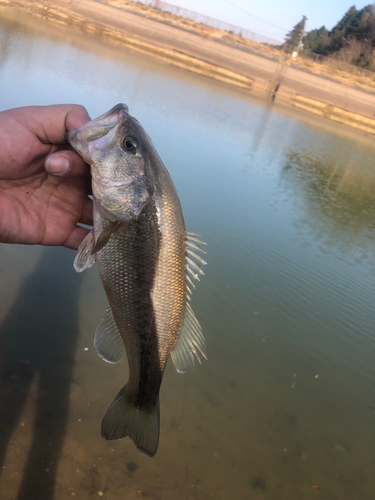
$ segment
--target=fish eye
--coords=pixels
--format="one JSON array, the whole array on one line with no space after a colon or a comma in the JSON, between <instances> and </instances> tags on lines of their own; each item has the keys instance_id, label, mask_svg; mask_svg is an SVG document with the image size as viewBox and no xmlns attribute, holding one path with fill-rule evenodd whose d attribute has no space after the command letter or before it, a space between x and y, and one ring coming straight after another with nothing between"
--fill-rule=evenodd
<instances>
[{"instance_id":1,"label":"fish eye","mask_svg":"<svg viewBox=\"0 0 375 500\"><path fill-rule=\"evenodd\" d=\"M132 137L126 137L123 141L123 145L126 150L134 154L135 154L137 148L137 144L134 138Z\"/></svg>"}]
</instances>

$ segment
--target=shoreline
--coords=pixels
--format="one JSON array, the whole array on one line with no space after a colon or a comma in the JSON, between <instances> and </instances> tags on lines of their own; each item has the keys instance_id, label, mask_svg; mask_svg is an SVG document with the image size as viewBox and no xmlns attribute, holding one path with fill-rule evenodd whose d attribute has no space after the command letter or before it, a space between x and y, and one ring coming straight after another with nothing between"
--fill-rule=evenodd
<instances>
[{"instance_id":1,"label":"shoreline","mask_svg":"<svg viewBox=\"0 0 375 500\"><path fill-rule=\"evenodd\" d=\"M263 56L255 51L251 53L221 41L210 39L182 28L150 18L138 12L134 12L96 0L80 0L74 3L68 0L48 0L33 2L26 0L0 0L0 6L20 9L32 15L54 23L75 28L81 32L100 38L112 44L123 46L142 52L172 65L243 89L258 97L262 97L271 102L281 100L293 106L328 119L357 129L368 134L375 135L375 93L347 86L326 77L314 74Z\"/></svg>"}]
</instances>

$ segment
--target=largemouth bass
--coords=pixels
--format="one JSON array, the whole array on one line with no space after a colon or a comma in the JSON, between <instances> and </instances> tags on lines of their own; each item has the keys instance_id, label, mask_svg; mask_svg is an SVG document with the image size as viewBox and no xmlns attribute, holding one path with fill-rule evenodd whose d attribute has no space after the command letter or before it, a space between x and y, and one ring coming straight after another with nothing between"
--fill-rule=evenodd
<instances>
[{"instance_id":1,"label":"largemouth bass","mask_svg":"<svg viewBox=\"0 0 375 500\"><path fill-rule=\"evenodd\" d=\"M106 439L119 439L129 435L140 451L151 457L157 452L159 437L159 391L167 361L170 353L177 371L182 373L194 368L194 354L200 360L198 352L207 359L206 343L200 326L188 302L193 282L202 272L200 266L206 263L197 252L204 252L197 234L186 232L181 206L173 181L154 147L150 138L138 121L130 115L126 105L119 104L100 117L68 133L68 140L73 147L91 167L94 208L94 227L80 245L74 263L75 271L80 272L92 266L96 261L109 304L104 316L95 333L94 344L99 355L109 363L116 363L124 357L126 351L129 367L129 379L109 408L102 422L102 436Z\"/></svg>"}]
</instances>

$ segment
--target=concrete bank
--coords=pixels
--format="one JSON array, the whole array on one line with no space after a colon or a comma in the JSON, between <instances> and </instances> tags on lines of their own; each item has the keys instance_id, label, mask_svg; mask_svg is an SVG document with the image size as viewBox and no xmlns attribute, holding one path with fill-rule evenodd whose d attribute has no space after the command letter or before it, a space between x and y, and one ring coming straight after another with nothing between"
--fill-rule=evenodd
<instances>
[{"instance_id":1,"label":"concrete bank","mask_svg":"<svg viewBox=\"0 0 375 500\"><path fill-rule=\"evenodd\" d=\"M90 19L79 13L72 11L62 4L56 5L51 2L37 2L25 0L0 0L0 5L25 9L35 16L55 22L62 25L72 26L85 33L100 37L109 42L119 45L123 45L163 60L175 66L246 89L250 89L253 83L252 79L235 72L184 53L177 51L170 47L161 45L157 43L152 44L148 41L135 36L130 36L125 32L113 26L107 25L97 19ZM94 8L101 5L94 3ZM116 9L112 7L108 7L111 9Z\"/></svg>"},{"instance_id":2,"label":"concrete bank","mask_svg":"<svg viewBox=\"0 0 375 500\"><path fill-rule=\"evenodd\" d=\"M353 113L326 103L307 98L303 96L297 95L292 98L292 104L295 106L334 121L339 122L367 133L374 134L375 136L375 120L370 118L365 117L356 113Z\"/></svg>"},{"instance_id":3,"label":"concrete bank","mask_svg":"<svg viewBox=\"0 0 375 500\"><path fill-rule=\"evenodd\" d=\"M277 61L230 46L211 38L207 39L195 33L119 8L94 0L40 0L35 2L28 0L0 0L0 5L25 10L31 14L61 25L72 26L85 33L99 37L113 44L123 45L158 58L172 65L245 89L269 99L281 99L289 101L292 105L371 134L375 134L375 93L367 92L303 71L281 64Z\"/></svg>"}]
</instances>

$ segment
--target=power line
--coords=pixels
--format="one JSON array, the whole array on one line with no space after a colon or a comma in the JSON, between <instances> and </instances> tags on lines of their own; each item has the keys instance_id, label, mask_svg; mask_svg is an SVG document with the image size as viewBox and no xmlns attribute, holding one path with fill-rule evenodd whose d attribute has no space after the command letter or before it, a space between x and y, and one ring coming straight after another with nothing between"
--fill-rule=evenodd
<instances>
[{"instance_id":1,"label":"power line","mask_svg":"<svg viewBox=\"0 0 375 500\"><path fill-rule=\"evenodd\" d=\"M229 0L224 0L228 3L239 10L254 18L275 28L280 29L284 31L289 31L289 30L275 25L271 23L252 14L241 7L233 3Z\"/></svg>"}]
</instances>

